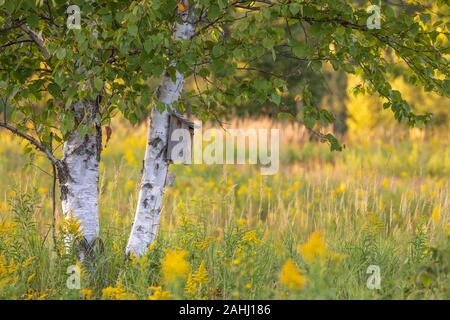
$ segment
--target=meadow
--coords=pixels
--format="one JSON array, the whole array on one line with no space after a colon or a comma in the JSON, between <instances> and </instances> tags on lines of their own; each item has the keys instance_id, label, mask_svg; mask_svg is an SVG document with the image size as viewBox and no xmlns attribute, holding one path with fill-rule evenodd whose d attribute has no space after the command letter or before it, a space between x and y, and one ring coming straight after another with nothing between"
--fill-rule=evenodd
<instances>
[{"instance_id":1,"label":"meadow","mask_svg":"<svg viewBox=\"0 0 450 320\"><path fill-rule=\"evenodd\" d=\"M145 257L125 259L124 252L133 219L145 145L146 125L132 127L119 120L113 123L113 134L102 156L100 187L101 237L105 246L94 262L82 264L64 249L64 230L77 231L77 221L63 222L57 197L55 232L52 231L52 169L45 159L28 152L24 145L7 133L0 131L0 298L5 299L367 299L450 299L450 134L448 130L411 130L397 127L391 130L374 130L369 135L343 138L347 148L341 153L330 152L328 145L308 140L302 127L260 119L234 123L242 127L281 127L281 170L273 176L262 176L257 166L241 165L172 165L171 170L177 178L165 195L160 231L157 241ZM78 264L81 269L81 290L67 288L67 267ZM376 266L380 272L380 288L369 287L371 275L369 266Z\"/></svg>"}]
</instances>

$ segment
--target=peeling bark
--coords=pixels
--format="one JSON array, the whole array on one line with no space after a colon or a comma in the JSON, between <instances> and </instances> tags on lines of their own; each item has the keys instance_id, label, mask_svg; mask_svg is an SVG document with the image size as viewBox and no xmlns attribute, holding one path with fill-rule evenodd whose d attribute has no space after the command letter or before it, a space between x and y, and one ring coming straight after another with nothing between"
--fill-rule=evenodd
<instances>
[{"instance_id":1,"label":"peeling bark","mask_svg":"<svg viewBox=\"0 0 450 320\"><path fill-rule=\"evenodd\" d=\"M163 194L164 194L169 163L166 158L167 147L169 136L169 111L160 112L157 108L153 108L148 133L146 150L141 184L135 216L131 232L126 249L126 254L129 255L132 253L136 256L144 255L148 247L155 241L159 226ZM159 100L165 104L169 109L172 104L178 100L183 88L184 80L184 76L180 73L176 71L176 82L172 81L166 71L162 77L161 82L158 88L157 92ZM194 34L194 27L192 23L193 19L188 12L180 13L183 23L176 25L174 36L174 40L187 40L192 38ZM174 61L171 65L175 65Z\"/></svg>"},{"instance_id":2,"label":"peeling bark","mask_svg":"<svg viewBox=\"0 0 450 320\"><path fill-rule=\"evenodd\" d=\"M92 249L99 235L98 200L98 193L99 167L101 148L101 127L97 124L95 134L87 134L82 136L76 131L71 133L64 145L64 151L62 162L65 169L65 177L61 179L62 174L60 172L60 186L62 205L62 209L65 219L71 214L79 219L84 239L78 244L76 249L81 260L92 255ZM72 105L79 122L95 123L95 102L90 101L85 103L79 103Z\"/></svg>"}]
</instances>

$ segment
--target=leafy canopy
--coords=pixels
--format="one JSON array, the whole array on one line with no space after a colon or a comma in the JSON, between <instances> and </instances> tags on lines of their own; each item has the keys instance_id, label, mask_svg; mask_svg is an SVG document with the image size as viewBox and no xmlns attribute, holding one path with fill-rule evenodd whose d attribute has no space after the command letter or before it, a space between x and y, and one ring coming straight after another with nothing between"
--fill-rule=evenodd
<instances>
[{"instance_id":1,"label":"leafy canopy","mask_svg":"<svg viewBox=\"0 0 450 320\"><path fill-rule=\"evenodd\" d=\"M93 129L88 124L77 122L70 107L73 102L89 99L97 101L99 108L98 118L105 124L119 111L134 124L146 117L151 106L166 107L157 101L154 91L163 70L173 77L178 69L188 80L183 96L176 107L182 111L188 108L202 119L212 117L238 106L251 104L270 105L282 116L299 121L318 134L336 150L343 148L332 134L320 134L320 125L334 122L334 116L329 110L317 108L309 81L312 74L320 74L326 62L335 69L359 76L363 82L354 91L377 94L384 99L384 107L392 110L396 119L414 125L421 124L430 120L431 114L417 115L389 82L389 78L399 72L405 73L408 82L447 97L450 93L449 42L450 38L449 1L431 1L432 7L417 5L405 13L402 7L382 3L381 29L368 29L367 22L372 13L365 11L372 1L318 0L261 0L257 1L191 0L189 9L193 14L196 33L190 41L173 41L174 22L180 23L175 0L144 0L138 1L104 0L93 1L73 0L70 4L81 8L81 30L67 28L67 2L62 0L34 0L12 1L0 0L0 92L4 120L22 131L31 133L48 145L51 131L60 142L76 129L85 134ZM289 81L298 78L303 82L299 108L290 109ZM24 25L43 39L42 46L26 32Z\"/></svg>"}]
</instances>

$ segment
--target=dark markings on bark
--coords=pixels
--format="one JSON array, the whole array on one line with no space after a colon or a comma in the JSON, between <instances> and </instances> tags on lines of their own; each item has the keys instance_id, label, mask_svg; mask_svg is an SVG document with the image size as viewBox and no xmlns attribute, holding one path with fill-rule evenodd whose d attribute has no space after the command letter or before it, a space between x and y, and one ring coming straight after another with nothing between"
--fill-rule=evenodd
<instances>
[{"instance_id":1,"label":"dark markings on bark","mask_svg":"<svg viewBox=\"0 0 450 320\"><path fill-rule=\"evenodd\" d=\"M102 130L101 123L100 125L97 121L96 126L97 133L96 137L96 141L97 145L96 144L97 157L97 161L100 161L101 153L103 149L102 142Z\"/></svg>"},{"instance_id":2,"label":"dark markings on bark","mask_svg":"<svg viewBox=\"0 0 450 320\"><path fill-rule=\"evenodd\" d=\"M146 208L148 207L148 199L146 199L148 198L144 199L143 204L145 209Z\"/></svg>"},{"instance_id":3,"label":"dark markings on bark","mask_svg":"<svg viewBox=\"0 0 450 320\"><path fill-rule=\"evenodd\" d=\"M57 166L58 172L58 178L59 182L61 185L66 183L69 179L71 179L67 165L64 161L59 161Z\"/></svg>"},{"instance_id":4,"label":"dark markings on bark","mask_svg":"<svg viewBox=\"0 0 450 320\"><path fill-rule=\"evenodd\" d=\"M151 139L149 143L149 145L155 148L160 142L162 142L161 138L160 137L156 137L152 139Z\"/></svg>"},{"instance_id":5,"label":"dark markings on bark","mask_svg":"<svg viewBox=\"0 0 450 320\"><path fill-rule=\"evenodd\" d=\"M142 160L142 167L140 171L141 176L142 175L144 171L145 167L145 160Z\"/></svg>"},{"instance_id":6,"label":"dark markings on bark","mask_svg":"<svg viewBox=\"0 0 450 320\"><path fill-rule=\"evenodd\" d=\"M104 251L104 244L103 240L99 237L95 238L94 240L90 242L85 238L83 236L83 239L74 242L74 247L77 254L83 253L84 255L85 260L88 261L93 262L95 258L102 255Z\"/></svg>"}]
</instances>

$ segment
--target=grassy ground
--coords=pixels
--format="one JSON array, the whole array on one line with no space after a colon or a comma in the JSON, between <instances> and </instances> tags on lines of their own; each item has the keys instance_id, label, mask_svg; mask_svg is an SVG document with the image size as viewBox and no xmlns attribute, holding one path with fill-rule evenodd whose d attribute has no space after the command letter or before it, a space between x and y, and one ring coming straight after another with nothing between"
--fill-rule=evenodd
<instances>
[{"instance_id":1,"label":"grassy ground","mask_svg":"<svg viewBox=\"0 0 450 320\"><path fill-rule=\"evenodd\" d=\"M101 168L101 236L104 242L104 253L92 264L81 266L81 290L67 289L68 266L77 264L75 256L64 254L62 220L58 213L55 251L51 228L51 178L47 174L51 169L43 158L30 159L9 135L0 132L0 297L11 299L171 299L185 298L208 299L271 299L275 298L308 299L327 298L340 299L450 299L450 200L449 196L450 152L448 133L423 135L416 132L391 135L385 133L347 142L347 149L342 153L330 153L326 145L297 140L296 130L284 129L283 138L281 171L275 176L261 176L256 166L171 166L177 177L174 186L167 191L160 234L156 244L145 258L124 260L124 250L133 217L145 140L145 128L132 128L115 124L112 138L104 153ZM370 290L367 285L373 277L366 272L371 264L380 267L381 289ZM76 229L76 221L71 221L67 227Z\"/></svg>"}]
</instances>

